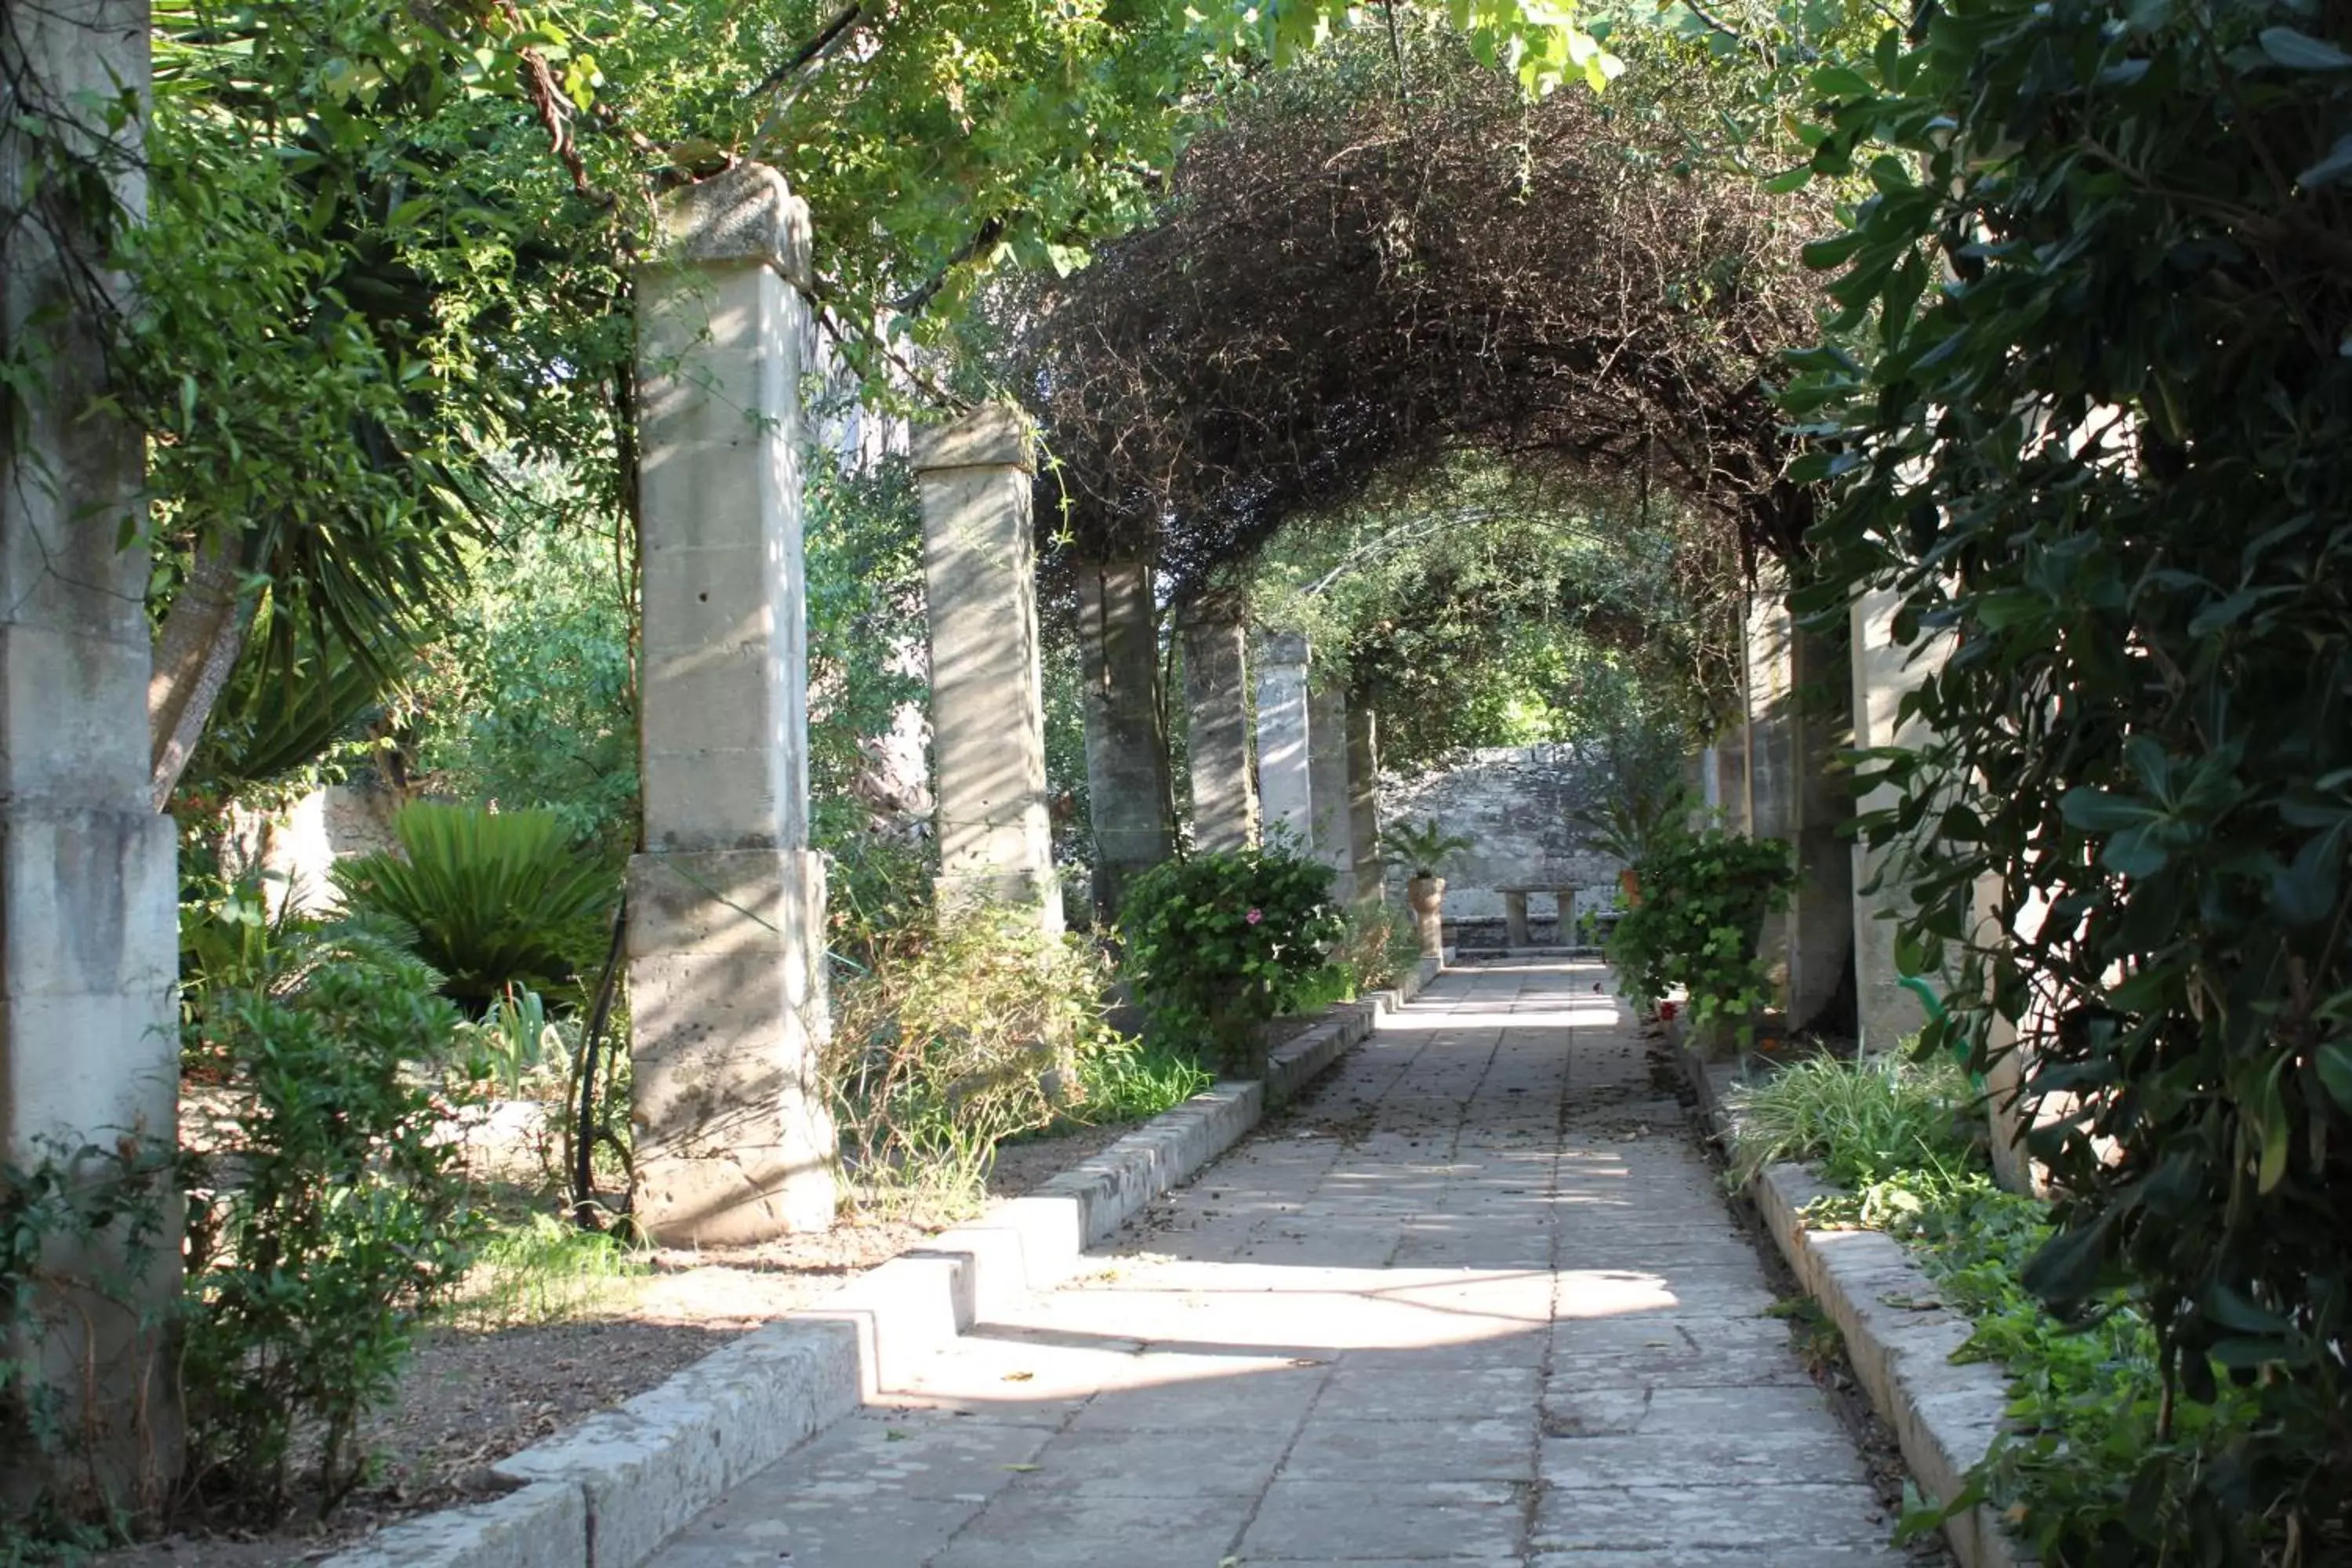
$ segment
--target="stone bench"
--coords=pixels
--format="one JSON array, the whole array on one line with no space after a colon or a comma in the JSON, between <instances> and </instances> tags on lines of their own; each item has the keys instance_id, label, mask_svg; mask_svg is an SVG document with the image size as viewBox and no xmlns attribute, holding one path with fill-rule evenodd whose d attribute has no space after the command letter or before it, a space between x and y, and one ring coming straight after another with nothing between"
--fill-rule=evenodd
<instances>
[{"instance_id":1,"label":"stone bench","mask_svg":"<svg viewBox=\"0 0 2352 1568\"><path fill-rule=\"evenodd\" d=\"M1573 885L1544 885L1498 886L1494 889L1502 896L1505 907L1506 943L1511 947L1531 946L1528 926L1528 897L1531 893L1547 893L1555 900L1557 907L1556 921L1559 931L1556 940L1565 945L1573 920L1573 904L1577 888Z\"/></svg>"}]
</instances>

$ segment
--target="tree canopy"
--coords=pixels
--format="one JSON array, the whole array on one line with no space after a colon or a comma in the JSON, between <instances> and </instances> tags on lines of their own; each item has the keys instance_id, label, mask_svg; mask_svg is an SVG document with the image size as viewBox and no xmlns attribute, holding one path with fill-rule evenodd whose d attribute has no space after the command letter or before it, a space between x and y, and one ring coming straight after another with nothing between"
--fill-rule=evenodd
<instances>
[{"instance_id":1,"label":"tree canopy","mask_svg":"<svg viewBox=\"0 0 2352 1568\"><path fill-rule=\"evenodd\" d=\"M1724 536L1662 494L1644 498L1627 488L1573 487L1488 460L1463 457L1409 480L1382 482L1338 515L1301 518L1268 546L1246 581L1254 617L1308 636L1318 668L1345 681L1352 698L1380 712L1381 766L1410 771L1440 765L1462 747L1597 741L1633 734L1671 733L1677 755L1706 713L1736 700L1738 564Z\"/></svg>"}]
</instances>

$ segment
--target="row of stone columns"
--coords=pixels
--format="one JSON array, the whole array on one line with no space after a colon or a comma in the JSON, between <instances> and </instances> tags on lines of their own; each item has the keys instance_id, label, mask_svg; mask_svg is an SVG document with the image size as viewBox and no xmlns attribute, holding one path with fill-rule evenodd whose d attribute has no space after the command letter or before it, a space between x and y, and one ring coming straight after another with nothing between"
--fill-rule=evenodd
<instances>
[{"instance_id":1,"label":"row of stone columns","mask_svg":"<svg viewBox=\"0 0 2352 1568\"><path fill-rule=\"evenodd\" d=\"M1850 646L1799 625L1789 607L1785 576L1768 563L1743 606L1742 710L1702 757L1701 798L1735 830L1790 842L1800 877L1789 910L1768 921L1759 943L1791 1027L1838 1019L1844 977L1853 976L1853 1022L1867 1048L1886 1048L1919 1027L1925 1016L1895 968L1891 910L1899 889L1881 884L1881 856L1848 837L1854 813L1881 804L1874 798L1856 801L1837 756L1845 749L1905 743L1892 730L1902 693L1920 674L1889 642L1891 605L1875 596L1856 602Z\"/></svg>"},{"instance_id":2,"label":"row of stone columns","mask_svg":"<svg viewBox=\"0 0 2352 1568\"><path fill-rule=\"evenodd\" d=\"M1853 1028L1864 1050L1892 1050L1927 1022L1918 985L1941 992L1948 975L1906 975L1896 953L1896 921L1907 905L1903 849L1847 840L1853 816L1893 805L1895 786L1879 783L1857 798L1836 757L1843 750L1918 749L1933 739L1902 711L1905 699L1933 673L1949 650L1941 641L1906 644L1894 633L1900 597L1892 588L1867 588L1852 601L1846 646L1796 624L1779 569L1767 565L1748 602L1743 637L1744 710L1702 760L1704 796L1737 829L1787 839L1794 848L1801 879L1788 913L1769 922L1761 941L1791 1026L1803 1027L1833 1013L1843 977L1852 973ZM1989 1075L1995 1166L2005 1186L2030 1187L2033 1174L2018 1142L2022 1063L2016 1022L1997 1019L1992 1045L2006 1053ZM1991 921L1998 889L1979 893L1979 942L2006 940Z\"/></svg>"},{"instance_id":3,"label":"row of stone columns","mask_svg":"<svg viewBox=\"0 0 2352 1568\"><path fill-rule=\"evenodd\" d=\"M800 386L812 363L808 213L775 171L749 163L676 193L664 207L665 248L637 279L643 839L627 869L626 955L632 1010L636 1218L665 1244L735 1244L829 1225L835 1206L832 1129L816 1059L827 1032L824 871L810 845ZM47 1147L176 1132L173 827L152 803L144 701L151 668L143 555L114 545L141 493L142 432L89 411L104 386L103 324L68 296L92 271L72 237L10 245L0 280L9 342L46 338L50 377L0 440L0 1159L29 1164ZM942 902L1029 902L1048 931L1061 924L1045 779L1028 429L1011 410L986 409L921 438L914 454L924 520ZM1268 825L1330 862L1348 898L1379 896L1372 722L1309 680L1304 643L1274 637L1259 665L1258 776L1253 789L1244 630L1230 605L1185 628L1197 822L1206 848L1255 843L1261 795ZM1171 850L1152 575L1141 563L1093 566L1079 583L1091 789L1103 901ZM99 1445L124 1470L170 1471L169 1398L137 1396L156 1351L139 1303L66 1339L0 1348L145 1421L135 1440ZM121 0L69 0L25 21L13 38L58 95L145 82L143 6ZM165 1265L147 1279L152 1302L177 1289ZM13 1467L0 1494L36 1478Z\"/></svg>"}]
</instances>

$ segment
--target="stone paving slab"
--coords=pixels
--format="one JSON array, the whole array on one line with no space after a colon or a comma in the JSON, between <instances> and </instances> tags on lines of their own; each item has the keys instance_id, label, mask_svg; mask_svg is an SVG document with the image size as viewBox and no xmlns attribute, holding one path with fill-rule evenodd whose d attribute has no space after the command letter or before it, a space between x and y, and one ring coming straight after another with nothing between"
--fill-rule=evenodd
<instances>
[{"instance_id":1,"label":"stone paving slab","mask_svg":"<svg viewBox=\"0 0 2352 1568\"><path fill-rule=\"evenodd\" d=\"M1135 1563L1164 1568L1505 1563L1526 1568L1896 1568L1908 1563L1843 1428L1796 1360L1760 1268L1633 1028L1594 964L1556 962L1449 972L1349 1057L1288 1115L1243 1142L1059 1289L992 1306L983 1321L870 1394L866 1409L737 1489L653 1560L661 1568L1049 1568Z\"/></svg>"}]
</instances>

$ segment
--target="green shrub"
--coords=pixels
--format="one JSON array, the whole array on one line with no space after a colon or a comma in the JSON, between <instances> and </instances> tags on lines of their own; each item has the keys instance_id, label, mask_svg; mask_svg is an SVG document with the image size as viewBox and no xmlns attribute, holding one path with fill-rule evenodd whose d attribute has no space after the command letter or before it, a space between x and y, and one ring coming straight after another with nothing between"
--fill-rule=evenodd
<instances>
[{"instance_id":1,"label":"green shrub","mask_svg":"<svg viewBox=\"0 0 2352 1568\"><path fill-rule=\"evenodd\" d=\"M929 919L937 865L936 843L929 838L911 842L855 828L823 845L827 859L827 947L836 962L856 972L871 966L885 951L893 933L904 927L923 925Z\"/></svg>"},{"instance_id":2,"label":"green shrub","mask_svg":"<svg viewBox=\"0 0 2352 1568\"><path fill-rule=\"evenodd\" d=\"M1709 829L1665 835L1635 866L1639 894L1619 921L1608 950L1624 994L1645 1005L1654 1005L1676 984L1685 988L1695 1029L1741 1022L1770 1002L1768 973L1756 952L1765 916L1785 906L1796 879L1788 844Z\"/></svg>"},{"instance_id":3,"label":"green shrub","mask_svg":"<svg viewBox=\"0 0 2352 1568\"><path fill-rule=\"evenodd\" d=\"M388 917L411 930L415 952L443 976L443 992L478 1016L511 984L548 993L574 981L579 954L600 951L618 884L613 870L573 851L556 816L542 811L497 811L420 802L401 809L393 824L403 853L378 852L344 860L334 868L333 878L353 914Z\"/></svg>"},{"instance_id":4,"label":"green shrub","mask_svg":"<svg viewBox=\"0 0 2352 1568\"><path fill-rule=\"evenodd\" d=\"M1047 1126L1077 1101L1086 1078L1081 1060L1106 1040L1107 962L1076 935L1047 936L1031 908L982 908L925 913L883 935L868 970L836 987L834 1031L821 1059L839 1129L841 1154L857 1187L871 1200L967 1202L978 1195L993 1148L1004 1139Z\"/></svg>"},{"instance_id":5,"label":"green shrub","mask_svg":"<svg viewBox=\"0 0 2352 1568\"><path fill-rule=\"evenodd\" d=\"M251 988L208 988L192 1012L185 1048L219 1087L206 1147L189 1157L186 1175L188 1304L181 1375L186 1403L191 1487L267 1517L285 1509L306 1455L325 1508L333 1506L362 1473L354 1439L361 1415L391 1393L418 1317L461 1277L482 1227L445 1125L457 1108L442 1083L478 1084L486 1067L451 1059L458 1018L430 968L362 929L334 928L294 935L273 956L266 980Z\"/></svg>"},{"instance_id":6,"label":"green shrub","mask_svg":"<svg viewBox=\"0 0 2352 1568\"><path fill-rule=\"evenodd\" d=\"M2158 1455L2118 1507L2084 1494L2044 1560L2063 1564L2352 1563L2352 470L2351 18L2342 7L2270 0L1963 0L1921 9L1868 56L1824 70L1813 170L1870 197L1840 209L1846 226L1807 250L1842 308L1781 399L1814 445L1791 477L1831 483L1804 542L1817 625L1843 626L1860 591L1888 593L1895 640L1949 647L1903 702L1920 748L1864 758L1864 833L1899 857L1909 898L1896 938L1910 972L1949 973L1951 1014L1931 1030L1988 1066L2016 1020L2027 1097L2069 1107L2032 1136L2058 1188L2060 1229L2028 1277L2059 1312L2095 1320L2121 1287L2144 1306L2167 1370ZM2247 1398L2263 1414L2222 1443L2189 1437L2195 1407Z\"/></svg>"},{"instance_id":7,"label":"green shrub","mask_svg":"<svg viewBox=\"0 0 2352 1568\"><path fill-rule=\"evenodd\" d=\"M1342 914L1330 897L1334 873L1327 865L1267 849L1192 855L1151 868L1135 879L1128 889L1121 924L1129 970L1155 1029L1169 1042L1202 1041L1229 1068L1257 1070L1263 1022L1307 1006L1333 983L1332 952L1346 931Z\"/></svg>"}]
</instances>

